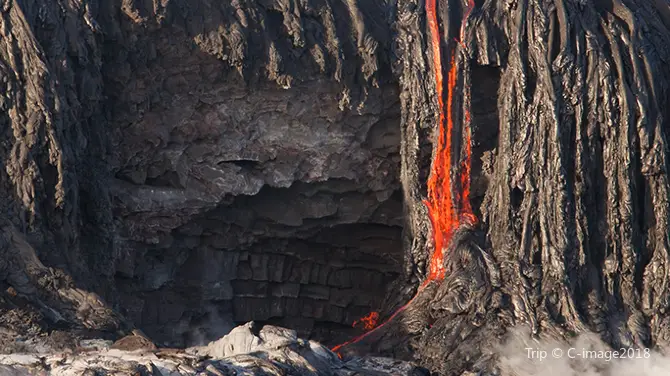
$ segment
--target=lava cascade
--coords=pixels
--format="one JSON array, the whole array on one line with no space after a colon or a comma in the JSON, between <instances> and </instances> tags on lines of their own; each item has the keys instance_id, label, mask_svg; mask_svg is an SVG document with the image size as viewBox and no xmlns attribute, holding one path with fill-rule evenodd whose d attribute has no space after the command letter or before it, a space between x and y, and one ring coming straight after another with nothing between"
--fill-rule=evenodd
<instances>
[{"instance_id":1,"label":"lava cascade","mask_svg":"<svg viewBox=\"0 0 670 376\"><path fill-rule=\"evenodd\" d=\"M463 158L458 167L459 178L453 182L451 177L454 129L454 91L458 82L458 67L456 63L457 45L466 48L463 42L466 23L474 7L474 0L469 0L461 25L459 38L450 50L450 57L447 78L447 102L445 108L444 97L444 81L442 65L441 38L437 12L436 0L427 0L426 5L427 22L431 41L438 107L438 134L433 161L427 184L429 197L423 201L427 208L433 231L433 252L431 256L427 278L420 288L419 291L432 281L445 278L444 262L445 250L458 227L466 223L472 225L477 221L472 210L469 197L470 193L471 139L470 126L470 86L464 83L463 114L462 124ZM383 323L372 330L331 349L339 355L338 350L345 346L359 341L376 331L392 320L408 306L416 296L395 312ZM378 312L373 312L360 320L374 316Z\"/></svg>"},{"instance_id":2,"label":"lava cascade","mask_svg":"<svg viewBox=\"0 0 670 376\"><path fill-rule=\"evenodd\" d=\"M471 154L469 96L469 86L465 85L463 124L462 125L465 157L459 167L460 178L458 182L461 187L455 186L451 178L454 128L454 93L458 80L458 68L456 62L456 45L451 49L447 85L447 101L445 109L444 102L442 67L442 58L440 46L440 34L435 4L435 0L427 1L426 8L428 22L433 49L433 58L439 113L438 134L435 154L428 182L428 198L423 202L427 207L433 231L434 249L430 260L428 276L426 282L444 279L444 252L454 232L463 222L474 223L476 219L472 211L469 199L470 187L470 159ZM474 6L473 0L470 0L461 25L460 39L456 40L463 47L465 24Z\"/></svg>"}]
</instances>

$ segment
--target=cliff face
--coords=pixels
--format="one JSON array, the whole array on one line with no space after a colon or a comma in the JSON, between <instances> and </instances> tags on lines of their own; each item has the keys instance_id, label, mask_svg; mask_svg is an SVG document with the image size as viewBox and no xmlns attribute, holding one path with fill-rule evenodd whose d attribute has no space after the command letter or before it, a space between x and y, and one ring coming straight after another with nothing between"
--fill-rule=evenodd
<instances>
[{"instance_id":1,"label":"cliff face","mask_svg":"<svg viewBox=\"0 0 670 376\"><path fill-rule=\"evenodd\" d=\"M0 52L1 201L0 263L2 336L37 333L56 328L67 335L107 335L137 325L161 344L184 345L219 336L235 322L254 320L285 325L337 342L331 331L347 327L357 317L384 304L382 315L398 311L391 322L343 351L372 351L417 359L434 371L454 375L472 369L496 373L491 350L514 325L527 326L533 334L561 340L589 331L613 347L667 347L669 286L667 101L670 53L670 10L664 1L618 0L429 1L271 0L218 2L201 0L6 1L1 1Z\"/></svg>"},{"instance_id":2,"label":"cliff face","mask_svg":"<svg viewBox=\"0 0 670 376\"><path fill-rule=\"evenodd\" d=\"M7 290L2 297L3 317L32 317L26 325L34 331L63 326L112 331L137 324L158 341L180 346L219 336L237 322L256 320L284 324L319 337L349 326L355 319L380 305L388 284L399 276L402 260L402 209L399 179L399 94L392 76L391 6L381 0L362 5L313 1L235 1L224 4L203 0L147 1L82 0L28 1L0 2L0 132L0 185L6 259L1 280ZM110 325L100 325L78 314L91 308L66 291L77 289L99 303L95 316ZM22 262L13 243L23 241L31 262Z\"/></svg>"},{"instance_id":3,"label":"cliff face","mask_svg":"<svg viewBox=\"0 0 670 376\"><path fill-rule=\"evenodd\" d=\"M402 178L412 247L408 249L408 263L418 277L427 276L413 299L384 325L343 351L369 350L421 358L421 364L440 374L458 375L464 370L496 374L494 357L510 328L522 324L537 338L566 341L580 333L593 333L614 348L657 348L668 353L669 252L668 221L668 110L670 23L668 3L631 0L595 1L562 0L484 1L407 1L398 7L399 50L406 59L401 76L402 122ZM441 172L437 204L452 201L457 207L440 212L439 220L455 226L431 227L426 214L435 215L433 196L425 194L425 155L416 145L436 132L431 172ZM425 267L435 260L434 254L441 255L439 265L445 276L431 279ZM464 202L469 184L484 194ZM467 219L471 204L476 220ZM437 249L439 239L450 239Z\"/></svg>"}]
</instances>

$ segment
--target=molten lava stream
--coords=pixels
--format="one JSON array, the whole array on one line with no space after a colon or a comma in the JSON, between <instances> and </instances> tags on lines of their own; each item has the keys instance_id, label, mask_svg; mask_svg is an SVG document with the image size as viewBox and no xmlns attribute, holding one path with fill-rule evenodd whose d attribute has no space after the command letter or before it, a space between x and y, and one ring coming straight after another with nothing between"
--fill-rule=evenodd
<instances>
[{"instance_id":1,"label":"molten lava stream","mask_svg":"<svg viewBox=\"0 0 670 376\"><path fill-rule=\"evenodd\" d=\"M464 74L464 97L462 130L465 156L458 169L460 176L460 187L455 186L451 180L452 156L453 151L452 142L454 131L454 92L458 82L458 67L456 61L456 46L451 48L447 86L447 104L445 110L443 100L443 85L439 28L435 0L430 0L425 4L431 36L439 111L438 135L435 155L428 181L428 199L423 202L427 207L433 231L434 247L429 266L429 273L424 285L434 280L442 280L444 276L444 252L457 228L465 222L471 225L477 222L470 203L470 166L471 162L470 105L470 86ZM467 21L474 7L474 0L469 0L461 22L460 39L455 40L466 52L466 47L463 43ZM453 191L458 200L454 202Z\"/></svg>"},{"instance_id":2,"label":"molten lava stream","mask_svg":"<svg viewBox=\"0 0 670 376\"><path fill-rule=\"evenodd\" d=\"M441 40L436 9L436 0L426 0L426 13L432 47L433 61L439 112L438 117L438 134L433 161L428 181L428 198L423 201L427 208L433 232L433 252L431 256L427 278L411 300L395 312L383 323L375 328L374 325L369 326L372 330L331 349L341 357L338 351L343 347L360 341L383 327L409 306L427 284L435 280L441 280L445 277L444 262L444 252L457 228L464 222L475 224L476 220L469 201L470 185L471 136L470 131L470 90L468 82L464 82L465 93L463 111L462 134L464 145L464 157L458 168L460 180L458 186L454 186L451 177L453 145L452 140L454 131L453 110L454 91L458 81L458 68L456 62L456 45L451 49L448 76L446 109L444 102L441 45ZM474 0L469 0L468 7L464 13L460 33L460 39L455 40L465 49L463 42L465 24L474 6ZM354 326L360 321L364 322L367 330L369 320L373 317L378 320L378 314L374 312L367 316L354 322ZM453 192L457 192L456 197L458 202L455 202Z\"/></svg>"},{"instance_id":3,"label":"molten lava stream","mask_svg":"<svg viewBox=\"0 0 670 376\"><path fill-rule=\"evenodd\" d=\"M453 108L453 93L457 80L457 70L455 64L455 54L452 52L448 75L447 92L446 127L445 126L444 115L440 116L439 131L434 159L428 181L428 199L424 202L428 208L429 216L433 228L434 248L429 267L428 281L444 279L444 250L459 224L456 206L453 199L452 190L453 189L450 175L452 163L451 162L453 126L452 112ZM438 53L434 58L437 72L440 62L440 58ZM438 85L437 90L438 99L442 97L442 88ZM440 106L440 113L445 115L445 110ZM436 41L439 43L439 33Z\"/></svg>"},{"instance_id":4,"label":"molten lava stream","mask_svg":"<svg viewBox=\"0 0 670 376\"><path fill-rule=\"evenodd\" d=\"M407 306L416 298L416 294L410 301L400 308L393 313L388 319L378 326L374 328L374 329L356 337L351 340L344 343L336 346L331 349L331 351L336 352L341 359L341 356L338 351L340 349L345 346L355 343L365 338L376 331L383 327L388 323L394 319L397 315L404 311Z\"/></svg>"}]
</instances>

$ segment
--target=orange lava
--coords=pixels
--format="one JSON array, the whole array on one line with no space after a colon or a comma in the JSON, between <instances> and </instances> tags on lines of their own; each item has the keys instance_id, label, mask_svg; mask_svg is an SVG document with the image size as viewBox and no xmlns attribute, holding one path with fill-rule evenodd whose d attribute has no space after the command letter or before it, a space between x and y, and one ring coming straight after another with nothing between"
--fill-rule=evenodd
<instances>
[{"instance_id":1,"label":"orange lava","mask_svg":"<svg viewBox=\"0 0 670 376\"><path fill-rule=\"evenodd\" d=\"M460 174L459 209L459 221L461 224L466 223L473 226L477 221L471 206L470 199L471 162L471 131L470 98L470 89L469 85L464 85L464 111L463 128L464 156L459 169Z\"/></svg>"},{"instance_id":2,"label":"orange lava","mask_svg":"<svg viewBox=\"0 0 670 376\"><path fill-rule=\"evenodd\" d=\"M439 131L435 154L428 182L428 199L424 201L428 209L429 216L433 229L434 249L429 266L428 280L444 279L444 267L443 263L444 249L456 228L459 224L456 206L454 202L452 193L451 166L453 122L452 112L453 102L453 89L456 84L457 72L454 65L455 55L452 53L448 75L447 92L447 106L446 110L440 105L440 114L438 127ZM434 54L434 62L436 73L441 71L440 54ZM437 89L438 98L441 98L443 94L442 87L438 84ZM433 36L439 42L439 33L437 37ZM443 101L438 99L438 104Z\"/></svg>"},{"instance_id":3,"label":"orange lava","mask_svg":"<svg viewBox=\"0 0 670 376\"><path fill-rule=\"evenodd\" d=\"M359 324L363 324L363 328L366 330L371 330L375 328L379 319L380 316L378 312L373 311L366 316L354 321L352 327L355 327L359 325Z\"/></svg>"},{"instance_id":4,"label":"orange lava","mask_svg":"<svg viewBox=\"0 0 670 376\"><path fill-rule=\"evenodd\" d=\"M458 67L456 63L456 44L451 49L447 80L447 102L445 107L444 98L444 80L442 67L441 39L436 10L436 0L426 0L427 23L430 35L439 112L438 119L438 136L428 182L428 198L422 202L427 206L429 218L433 229L434 248L431 256L426 280L419 288L416 295L410 301L395 312L384 323L374 328L380 314L374 312L362 319L368 329L366 318L374 318L374 324L370 326L371 330L349 341L335 347L331 350L341 356L338 350L345 346L359 341L377 331L406 309L428 283L435 280L442 280L445 276L444 262L445 250L457 228L464 223L471 225L475 224L477 220L471 208L470 199L471 132L470 127L471 118L470 109L470 89L466 82L464 88L462 129L463 151L462 161L458 166L458 179L454 182L451 175L453 146L452 139L454 131L454 91L458 83ZM474 0L468 0L468 6L465 10L460 30L460 38L455 41L466 49L463 43L466 23L474 7Z\"/></svg>"},{"instance_id":5,"label":"orange lava","mask_svg":"<svg viewBox=\"0 0 670 376\"><path fill-rule=\"evenodd\" d=\"M475 224L477 219L472 210L470 202L471 144L471 118L470 107L471 103L470 92L470 85L465 84L464 87L464 115L462 127L463 132L464 152L465 156L460 166L460 181L461 185L460 194L460 216L459 220L461 223L466 222L471 225ZM463 19L461 23L460 38L459 42L462 46L465 38L465 30L469 16L474 8L474 0L469 0Z\"/></svg>"},{"instance_id":6,"label":"orange lava","mask_svg":"<svg viewBox=\"0 0 670 376\"><path fill-rule=\"evenodd\" d=\"M476 223L476 218L472 210L470 202L470 167L471 163L470 104L470 96L469 85L464 85L464 109L462 126L464 149L465 156L459 166L460 188L451 181L452 159L452 139L454 131L453 108L454 91L458 82L458 67L456 63L456 45L451 49L447 85L447 103L445 109L443 101L443 94L442 62L440 46L440 34L436 12L435 0L429 0L426 4L426 10L433 49L433 62L435 73L439 112L438 136L436 150L428 182L428 198L423 202L427 207L433 231L434 249L430 261L428 274L426 283L433 280L440 280L444 278L444 251L456 229L465 222L472 224ZM474 0L469 0L461 25L459 44L465 48L463 43L467 21L474 7ZM455 192L456 202L453 198Z\"/></svg>"},{"instance_id":7,"label":"orange lava","mask_svg":"<svg viewBox=\"0 0 670 376\"><path fill-rule=\"evenodd\" d=\"M365 338L378 330L394 319L397 315L404 311L415 298L418 294L417 293L410 301L400 308L395 312L384 322L372 330L356 337L351 340L344 343L336 346L331 349L331 351L335 352L341 359L342 357L338 351L343 347L357 342Z\"/></svg>"}]
</instances>

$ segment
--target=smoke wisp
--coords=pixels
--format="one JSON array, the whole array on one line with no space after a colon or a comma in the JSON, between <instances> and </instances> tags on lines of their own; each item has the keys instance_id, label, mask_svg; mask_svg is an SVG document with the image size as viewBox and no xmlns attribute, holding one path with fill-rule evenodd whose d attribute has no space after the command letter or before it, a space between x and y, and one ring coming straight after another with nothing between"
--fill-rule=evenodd
<instances>
[{"instance_id":1,"label":"smoke wisp","mask_svg":"<svg viewBox=\"0 0 670 376\"><path fill-rule=\"evenodd\" d=\"M580 335L568 343L554 340L545 339L541 340L533 339L526 330L515 329L503 344L496 351L499 355L501 374L507 376L663 376L670 375L670 357L655 350L634 347L615 349L607 345L593 334Z\"/></svg>"}]
</instances>

